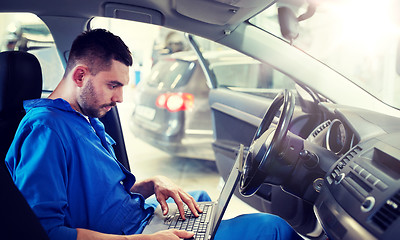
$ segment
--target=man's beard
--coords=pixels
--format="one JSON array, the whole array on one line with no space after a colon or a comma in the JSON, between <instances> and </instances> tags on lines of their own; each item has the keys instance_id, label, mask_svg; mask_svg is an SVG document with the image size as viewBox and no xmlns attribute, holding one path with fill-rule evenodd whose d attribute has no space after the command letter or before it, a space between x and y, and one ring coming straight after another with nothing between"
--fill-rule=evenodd
<instances>
[{"instance_id":1,"label":"man's beard","mask_svg":"<svg viewBox=\"0 0 400 240\"><path fill-rule=\"evenodd\" d=\"M116 105L116 103L114 102L108 104L104 104L100 106L97 106L97 95L95 91L92 83L92 79L89 79L87 83L82 90L80 97L79 95L78 103L80 107L83 114L90 117L96 118L100 118L106 115L107 111L106 111L105 107L111 106L112 107Z\"/></svg>"}]
</instances>

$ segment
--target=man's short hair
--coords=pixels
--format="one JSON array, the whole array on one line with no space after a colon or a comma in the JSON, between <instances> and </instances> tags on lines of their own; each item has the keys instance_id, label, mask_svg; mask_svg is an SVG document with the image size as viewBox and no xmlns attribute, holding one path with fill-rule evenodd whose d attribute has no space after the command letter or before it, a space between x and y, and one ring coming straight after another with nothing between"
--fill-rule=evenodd
<instances>
[{"instance_id":1,"label":"man's short hair","mask_svg":"<svg viewBox=\"0 0 400 240\"><path fill-rule=\"evenodd\" d=\"M96 29L90 30L84 32L75 39L72 45L69 56L65 73L66 76L77 64L81 63L87 65L91 74L94 75L101 71L106 71L110 69L112 64L112 60L118 61L128 66L132 66L133 60L129 49L122 40L121 38L104 29Z\"/></svg>"}]
</instances>

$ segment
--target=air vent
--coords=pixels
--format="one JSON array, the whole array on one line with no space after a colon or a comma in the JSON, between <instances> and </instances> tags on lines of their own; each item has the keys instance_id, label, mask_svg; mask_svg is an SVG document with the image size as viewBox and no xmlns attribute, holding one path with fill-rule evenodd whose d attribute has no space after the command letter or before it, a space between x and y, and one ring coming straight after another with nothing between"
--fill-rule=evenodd
<instances>
[{"instance_id":1,"label":"air vent","mask_svg":"<svg viewBox=\"0 0 400 240\"><path fill-rule=\"evenodd\" d=\"M321 132L331 124L331 122L332 121L328 120L319 125L316 129L312 134L313 139L314 138Z\"/></svg>"},{"instance_id":2,"label":"air vent","mask_svg":"<svg viewBox=\"0 0 400 240\"><path fill-rule=\"evenodd\" d=\"M362 148L360 146L356 146L348 152L347 153L342 159L342 162L347 163L351 161L351 159L353 159L356 155L362 151Z\"/></svg>"},{"instance_id":3,"label":"air vent","mask_svg":"<svg viewBox=\"0 0 400 240\"><path fill-rule=\"evenodd\" d=\"M373 223L377 226L382 230L385 231L400 215L400 190L399 192L389 199L386 202L375 214L372 218Z\"/></svg>"},{"instance_id":4,"label":"air vent","mask_svg":"<svg viewBox=\"0 0 400 240\"><path fill-rule=\"evenodd\" d=\"M332 184L335 178L341 174L341 172L348 163L351 169L356 170L356 168L360 168L359 165L353 162L350 162L356 155L362 151L362 148L358 146L356 146L352 149L345 155L343 157L340 161L338 161L335 167L332 171L330 175L326 176L328 177L326 178L329 184Z\"/></svg>"}]
</instances>

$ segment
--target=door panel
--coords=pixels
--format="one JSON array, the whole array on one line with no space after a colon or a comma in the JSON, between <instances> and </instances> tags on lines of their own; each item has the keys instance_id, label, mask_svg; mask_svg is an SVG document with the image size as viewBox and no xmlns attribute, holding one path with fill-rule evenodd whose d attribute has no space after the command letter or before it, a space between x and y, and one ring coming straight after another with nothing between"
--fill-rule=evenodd
<instances>
[{"instance_id":1,"label":"door panel","mask_svg":"<svg viewBox=\"0 0 400 240\"><path fill-rule=\"evenodd\" d=\"M210 90L209 100L212 112L212 116L214 135L213 149L215 154L217 166L221 176L226 179L232 167L240 144L244 144L246 154L255 132L272 100L262 97L219 88ZM251 205L264 212L268 208L269 203L264 204L262 199L253 199ZM268 196L271 188L268 188L267 193L262 194ZM251 198L246 198L247 203Z\"/></svg>"},{"instance_id":2,"label":"door panel","mask_svg":"<svg viewBox=\"0 0 400 240\"><path fill-rule=\"evenodd\" d=\"M249 146L255 131L260 123L264 114L268 108L272 100L261 97L243 93L231 91L232 90L218 88L210 90L209 100L213 115L214 132L216 143L221 144L235 145L236 148L241 143L247 146Z\"/></svg>"}]
</instances>

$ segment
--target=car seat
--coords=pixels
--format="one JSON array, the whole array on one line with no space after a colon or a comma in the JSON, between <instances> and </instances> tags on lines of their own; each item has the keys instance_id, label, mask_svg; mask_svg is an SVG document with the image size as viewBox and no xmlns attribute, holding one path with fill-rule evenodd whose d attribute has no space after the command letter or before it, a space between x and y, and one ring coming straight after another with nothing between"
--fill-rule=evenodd
<instances>
[{"instance_id":1,"label":"car seat","mask_svg":"<svg viewBox=\"0 0 400 240\"><path fill-rule=\"evenodd\" d=\"M10 145L14 137L14 135L20 121L25 114L23 107L23 101L29 99L40 98L42 91L42 76L40 64L36 57L30 53L17 51L0 52L0 130L1 134L0 155L1 159L0 166L0 239L32 239L37 240L48 239L47 235L36 216L14 183L6 167L4 159Z\"/></svg>"},{"instance_id":2,"label":"car seat","mask_svg":"<svg viewBox=\"0 0 400 240\"><path fill-rule=\"evenodd\" d=\"M131 171L130 167L127 153L121 124L119 114L117 107L118 106L114 106L104 117L100 118L100 121L104 124L105 130L113 139L116 143L113 147L117 160L129 171Z\"/></svg>"}]
</instances>

